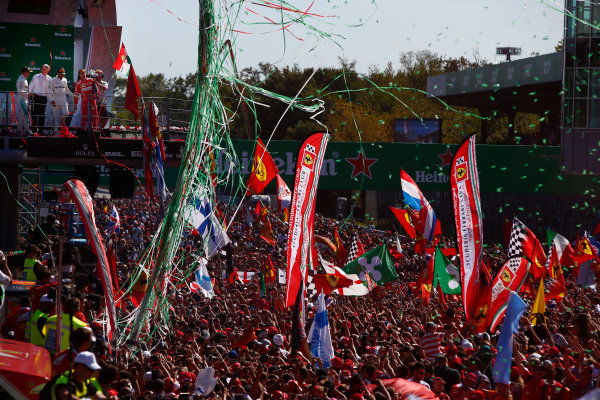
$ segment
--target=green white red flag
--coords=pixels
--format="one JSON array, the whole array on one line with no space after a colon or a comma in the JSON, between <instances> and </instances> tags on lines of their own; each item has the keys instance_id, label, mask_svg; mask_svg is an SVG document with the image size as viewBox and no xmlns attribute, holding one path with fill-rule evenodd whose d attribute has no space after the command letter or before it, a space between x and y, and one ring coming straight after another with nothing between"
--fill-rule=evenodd
<instances>
[{"instance_id":1,"label":"green white red flag","mask_svg":"<svg viewBox=\"0 0 600 400\"><path fill-rule=\"evenodd\" d=\"M457 295L461 293L460 276L460 272L457 267L453 265L451 261L445 256L439 247L436 247L434 256L434 274L433 287L439 287L443 293Z\"/></svg>"},{"instance_id":2,"label":"green white red flag","mask_svg":"<svg viewBox=\"0 0 600 400\"><path fill-rule=\"evenodd\" d=\"M128 75L131 64L124 45L122 42L119 53L117 56L113 65L114 70L115 69L124 75Z\"/></svg>"},{"instance_id":3,"label":"green white red flag","mask_svg":"<svg viewBox=\"0 0 600 400\"><path fill-rule=\"evenodd\" d=\"M475 143L476 135L471 135L460 145L454 156L450 171L450 183L457 237L458 251L460 258L460 265L462 288L462 299L467 321L472 321L478 301L479 277L483 247L483 235L482 214L480 200L479 181L476 158Z\"/></svg>"},{"instance_id":4,"label":"green white red flag","mask_svg":"<svg viewBox=\"0 0 600 400\"><path fill-rule=\"evenodd\" d=\"M287 281L285 307L289 307L300 301L303 305L304 293L299 293L299 289L304 291L309 266L313 265L312 248L313 250L314 215L317 186L325 151L329 138L328 133L315 133L304 141L299 150L290 214L287 248Z\"/></svg>"}]
</instances>

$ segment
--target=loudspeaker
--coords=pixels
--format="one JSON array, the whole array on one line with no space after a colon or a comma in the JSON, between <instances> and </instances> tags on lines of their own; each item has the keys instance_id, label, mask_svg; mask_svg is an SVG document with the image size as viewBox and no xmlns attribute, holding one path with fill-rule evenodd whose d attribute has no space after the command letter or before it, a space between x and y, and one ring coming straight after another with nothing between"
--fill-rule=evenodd
<instances>
[{"instance_id":1,"label":"loudspeaker","mask_svg":"<svg viewBox=\"0 0 600 400\"><path fill-rule=\"evenodd\" d=\"M97 189L100 177L100 168L96 166L75 166L75 174L86 186L89 192L91 197L93 198Z\"/></svg>"},{"instance_id":2,"label":"loudspeaker","mask_svg":"<svg viewBox=\"0 0 600 400\"><path fill-rule=\"evenodd\" d=\"M133 172L125 168L116 166L111 166L109 171L110 175L109 191L112 198L133 198L135 183L134 179L135 179Z\"/></svg>"}]
</instances>

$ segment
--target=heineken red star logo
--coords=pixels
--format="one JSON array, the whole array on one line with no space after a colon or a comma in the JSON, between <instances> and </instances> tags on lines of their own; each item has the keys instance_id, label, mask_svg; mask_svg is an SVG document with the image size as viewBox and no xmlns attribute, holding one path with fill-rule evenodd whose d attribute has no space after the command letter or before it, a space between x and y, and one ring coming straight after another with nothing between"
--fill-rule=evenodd
<instances>
[{"instance_id":1,"label":"heineken red star logo","mask_svg":"<svg viewBox=\"0 0 600 400\"><path fill-rule=\"evenodd\" d=\"M66 28L64 27L62 27L61 30L62 33L66 32Z\"/></svg>"},{"instance_id":2,"label":"heineken red star logo","mask_svg":"<svg viewBox=\"0 0 600 400\"><path fill-rule=\"evenodd\" d=\"M5 53L5 48L0 48L0 53Z\"/></svg>"},{"instance_id":3,"label":"heineken red star logo","mask_svg":"<svg viewBox=\"0 0 600 400\"><path fill-rule=\"evenodd\" d=\"M3 70L1 73L0 71L0 76L4 77L5 76L5 72Z\"/></svg>"},{"instance_id":4,"label":"heineken red star logo","mask_svg":"<svg viewBox=\"0 0 600 400\"><path fill-rule=\"evenodd\" d=\"M30 42L34 43L36 41L35 37L32 37L30 40Z\"/></svg>"},{"instance_id":5,"label":"heineken red star logo","mask_svg":"<svg viewBox=\"0 0 600 400\"><path fill-rule=\"evenodd\" d=\"M363 149L362 148L356 158L346 158L347 163L348 162L353 166L353 170L350 179L354 178L361 173L370 179L372 179L372 177L370 169L372 165L379 160L375 158L371 159L366 157Z\"/></svg>"},{"instance_id":6,"label":"heineken red star logo","mask_svg":"<svg viewBox=\"0 0 600 400\"><path fill-rule=\"evenodd\" d=\"M32 60L30 63L30 66L35 66L35 61Z\"/></svg>"},{"instance_id":7,"label":"heineken red star logo","mask_svg":"<svg viewBox=\"0 0 600 400\"><path fill-rule=\"evenodd\" d=\"M64 50L60 52L60 55L63 56L65 55L65 51Z\"/></svg>"},{"instance_id":8,"label":"heineken red star logo","mask_svg":"<svg viewBox=\"0 0 600 400\"><path fill-rule=\"evenodd\" d=\"M453 155L448 147L445 153L443 154L438 154L438 157L442 159L442 167L446 166L447 165L452 165Z\"/></svg>"}]
</instances>

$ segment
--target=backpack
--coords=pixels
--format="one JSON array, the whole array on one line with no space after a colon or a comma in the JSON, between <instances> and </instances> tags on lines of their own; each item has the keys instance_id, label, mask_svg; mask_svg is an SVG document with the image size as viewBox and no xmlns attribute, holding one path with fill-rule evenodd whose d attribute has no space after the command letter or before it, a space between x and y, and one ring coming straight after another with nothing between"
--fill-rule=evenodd
<instances>
[{"instance_id":1,"label":"backpack","mask_svg":"<svg viewBox=\"0 0 600 400\"><path fill-rule=\"evenodd\" d=\"M39 400L52 400L52 393L51 395L52 388L56 382L63 374L59 374L55 376L51 379L51 380L47 382L40 392L39 395Z\"/></svg>"}]
</instances>

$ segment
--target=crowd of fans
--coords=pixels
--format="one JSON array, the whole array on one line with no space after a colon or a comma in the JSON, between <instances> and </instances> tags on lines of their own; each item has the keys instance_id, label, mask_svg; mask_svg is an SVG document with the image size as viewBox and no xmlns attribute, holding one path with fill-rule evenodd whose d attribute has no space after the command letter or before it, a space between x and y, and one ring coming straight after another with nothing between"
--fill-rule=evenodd
<instances>
[{"instance_id":1,"label":"crowd of fans","mask_svg":"<svg viewBox=\"0 0 600 400\"><path fill-rule=\"evenodd\" d=\"M60 378L47 385L55 398L67 398L69 385L74 396L130 400L211 398L228 399L399 399L407 396L394 390L389 381L399 377L431 390L439 399L574 400L593 390L600 382L600 296L593 290L578 287L570 269L565 269L567 292L565 298L547 303L547 324L531 325L526 311L515 339L510 385L495 384L492 374L499 331L477 334L473 325L465 322L460 299L450 295L443 303L434 293L426 306L414 285L427 261L426 256L412 252L413 241L396 231L379 231L372 227L315 216L315 234L332 239L337 226L342 242L348 247L356 234L367 251L400 238L402 253L393 260L399 279L374 289L362 298L330 294L328 309L329 323L335 355L329 368L323 368L323 361L291 348L292 312L284 307L285 284L267 283L266 295L260 296L258 277L245 283L226 277L226 256L212 256L208 264L216 296L210 299L182 284L169 305L170 325L142 332L139 341L129 341L117 347L109 343L96 319L103 307L102 286L94 272L95 260L87 248L66 243L63 255L63 310L82 323L54 353L54 375ZM128 200L95 199L96 222L116 260L118 286L124 286L136 270L136 260L155 234L160 222L160 210L140 193ZM51 316L56 295L51 275L57 257L60 208L26 241L27 257L36 260L31 267L36 283L30 297L22 300L22 308L3 323L1 335L27 341L27 323L38 309ZM221 210L229 224L233 265L238 271L261 271L269 255L276 268L285 268L285 244L288 232L281 213L273 212L266 216L274 229L275 245L268 244L258 234L262 222L250 207L231 222L231 211ZM495 274L506 258L501 245L486 246L484 258ZM185 239L179 255L198 254L202 239L191 232ZM112 203L120 213L120 233L106 235ZM307 331L315 315L317 300L308 297L306 309ZM119 316L124 316L136 306L127 296L120 303ZM13 279L17 279L24 268L9 264ZM50 318L39 329L41 336L47 335ZM323 248L323 258L333 261L331 250ZM532 294L522 293L525 301L531 306ZM453 246L452 239L444 238L441 246ZM66 378L69 368L73 370L70 381ZM19 329L19 318L26 321Z\"/></svg>"}]
</instances>

